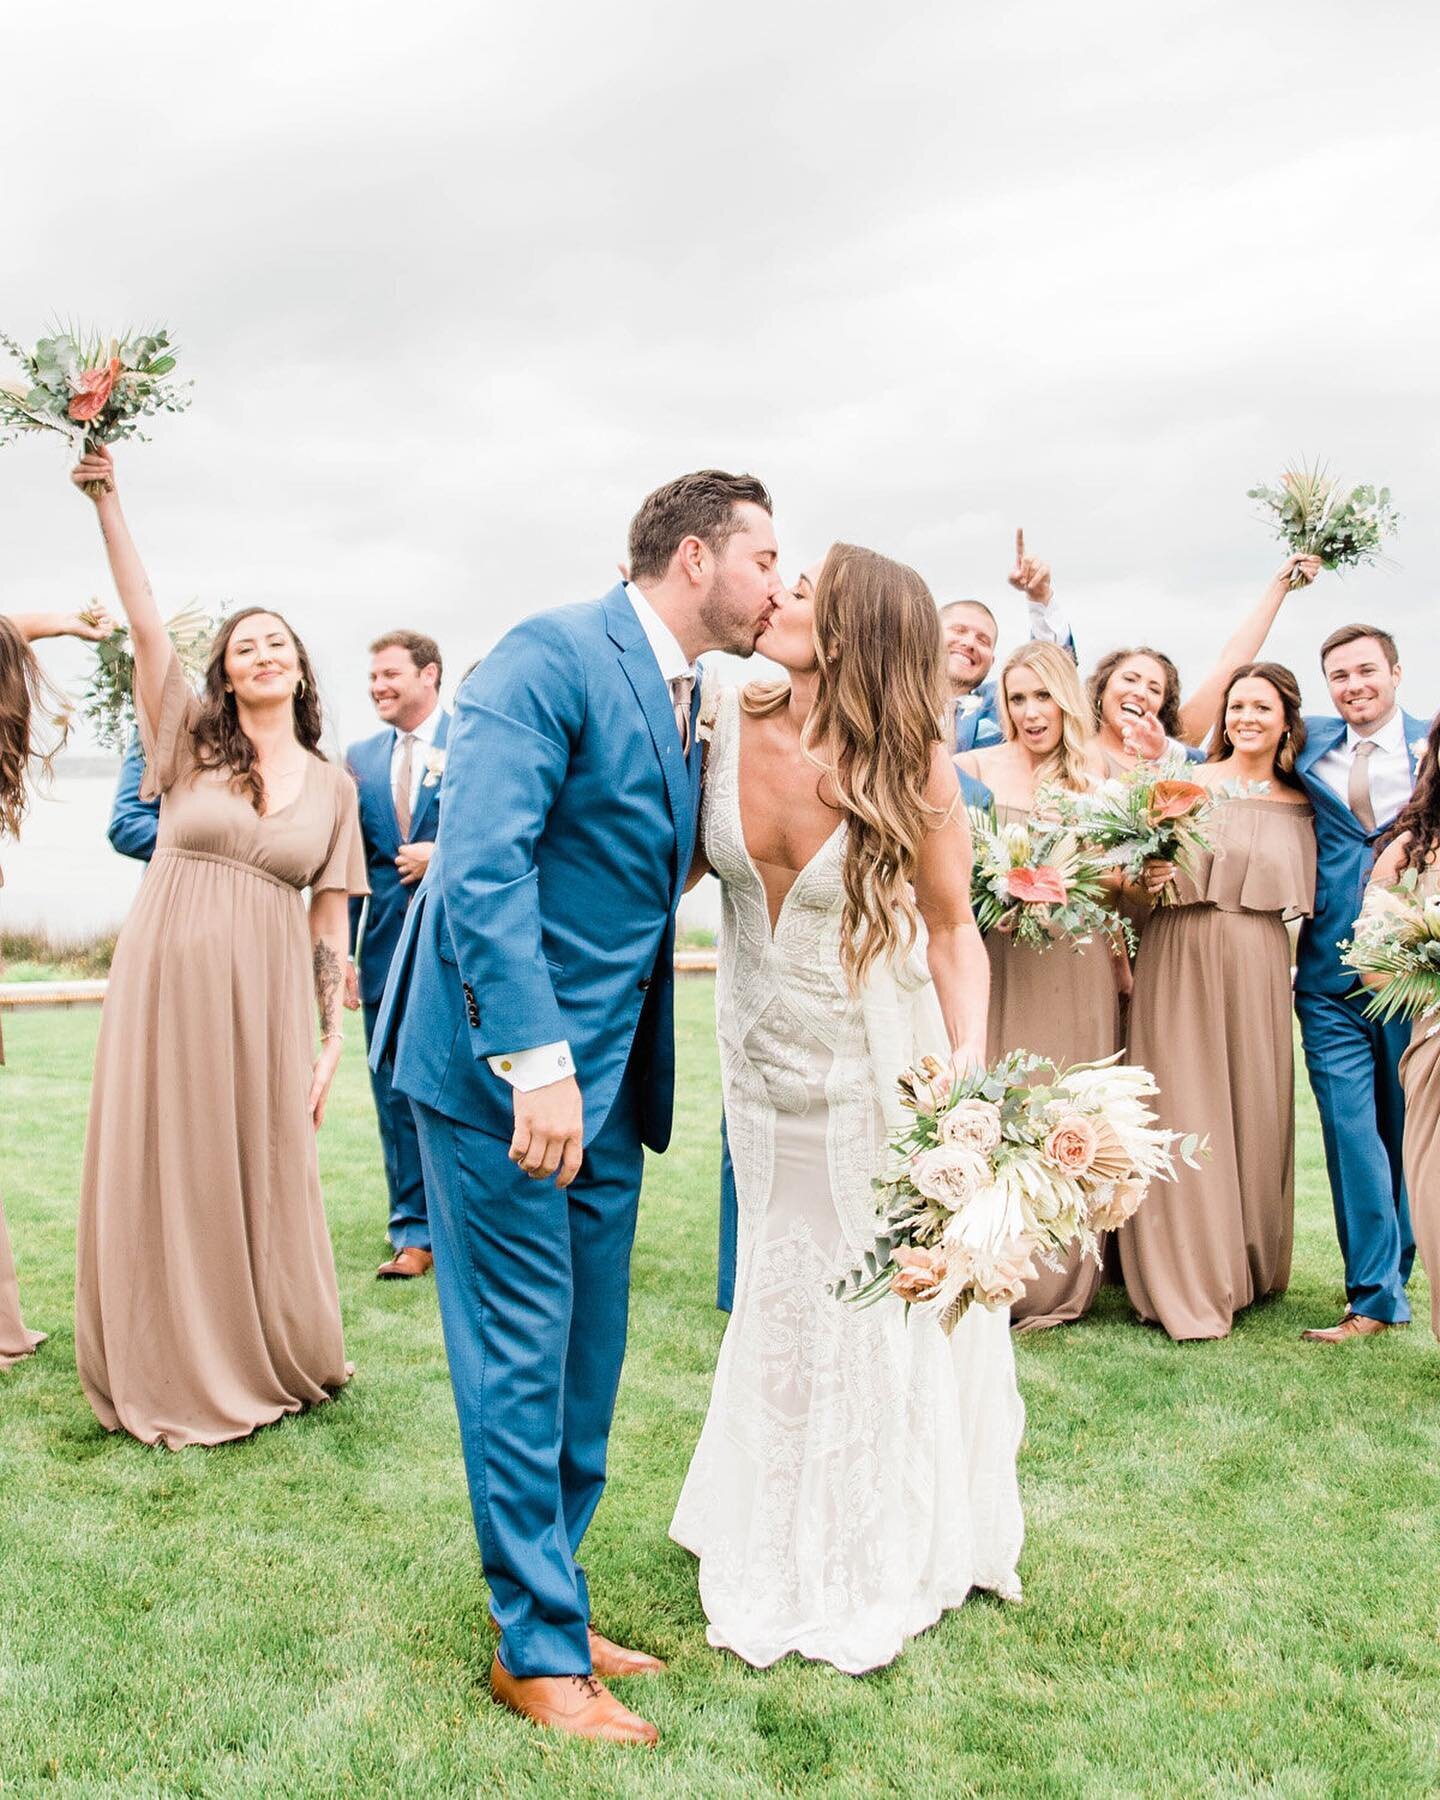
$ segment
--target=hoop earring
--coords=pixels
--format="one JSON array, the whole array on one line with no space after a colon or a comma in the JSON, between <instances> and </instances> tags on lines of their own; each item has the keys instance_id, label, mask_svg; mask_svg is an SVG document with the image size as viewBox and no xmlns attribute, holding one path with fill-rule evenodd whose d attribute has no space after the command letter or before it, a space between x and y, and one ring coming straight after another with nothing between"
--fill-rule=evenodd
<instances>
[{"instance_id":1,"label":"hoop earring","mask_svg":"<svg viewBox=\"0 0 1440 1800\"><path fill-rule=\"evenodd\" d=\"M295 690L295 696L296 700L300 700L304 698L307 691L307 685L304 677L302 674Z\"/></svg>"}]
</instances>

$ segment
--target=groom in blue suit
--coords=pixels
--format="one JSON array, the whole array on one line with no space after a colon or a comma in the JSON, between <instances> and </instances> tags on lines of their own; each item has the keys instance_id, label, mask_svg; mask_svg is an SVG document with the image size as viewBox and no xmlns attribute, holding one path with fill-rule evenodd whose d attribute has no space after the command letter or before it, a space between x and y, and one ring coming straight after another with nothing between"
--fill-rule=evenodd
<instances>
[{"instance_id":1,"label":"groom in blue suit","mask_svg":"<svg viewBox=\"0 0 1440 1800\"><path fill-rule=\"evenodd\" d=\"M626 1338L630 1258L644 1154L668 1144L674 1086L673 921L696 841L700 777L695 659L707 648L749 655L781 591L769 496L754 479L705 470L669 484L646 499L630 528L629 580L597 600L536 615L511 630L459 690L450 735L440 842L404 928L377 1023L372 1059L394 1052L395 1084L413 1102L432 1224L436 1277L477 1532L500 1641L490 1678L494 1697L525 1717L581 1736L653 1743L657 1734L594 1677L658 1672L664 1666L591 1630L589 1588L576 1555L604 1488L607 1442Z\"/></svg>"},{"instance_id":2,"label":"groom in blue suit","mask_svg":"<svg viewBox=\"0 0 1440 1800\"><path fill-rule=\"evenodd\" d=\"M1401 673L1394 639L1378 627L1356 624L1336 630L1321 647L1322 667L1339 716L1307 719L1307 740L1296 770L1314 804L1318 859L1315 913L1302 929L1297 957L1296 1002L1309 1077L1319 1110L1339 1241L1344 1261L1347 1308L1338 1325L1305 1331L1307 1341L1332 1343L1376 1335L1410 1319L1406 1287L1416 1253L1402 1171L1403 1097L1397 1066L1410 1037L1410 1024L1396 1019L1386 1026L1367 1019L1355 975L1341 965L1336 943L1350 937L1379 842L1409 798L1428 725L1402 712L1395 697Z\"/></svg>"},{"instance_id":3,"label":"groom in blue suit","mask_svg":"<svg viewBox=\"0 0 1440 1800\"><path fill-rule=\"evenodd\" d=\"M370 645L370 699L385 728L347 750L347 765L356 783L370 890L369 898L350 900L350 960L346 971L345 1002L351 1009L363 1006L367 1045L373 1040L379 1006L404 921L433 851L440 810L440 787L450 715L440 704L441 652L433 637L400 629L383 635ZM376 1271L381 1280L422 1277L432 1266L431 1234L416 1127L408 1098L393 1087L390 1063L384 1061L370 1072L389 1196L388 1236L393 1254Z\"/></svg>"}]
</instances>

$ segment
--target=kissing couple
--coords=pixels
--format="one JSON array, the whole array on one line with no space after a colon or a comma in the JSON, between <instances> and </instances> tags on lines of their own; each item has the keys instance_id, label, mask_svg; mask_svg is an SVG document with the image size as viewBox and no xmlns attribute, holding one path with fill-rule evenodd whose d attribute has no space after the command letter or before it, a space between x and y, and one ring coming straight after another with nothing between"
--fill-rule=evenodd
<instances>
[{"instance_id":1,"label":"kissing couple","mask_svg":"<svg viewBox=\"0 0 1440 1800\"><path fill-rule=\"evenodd\" d=\"M874 1240L874 1178L900 1113L895 1078L927 1052L984 1062L989 968L970 908L970 835L944 733L944 656L936 603L916 572L872 551L839 543L786 590L767 491L756 479L707 469L670 482L644 500L629 529L628 578L599 599L535 614L510 631L459 688L448 748L443 828L393 964L373 1047L413 1103L432 1217L435 1271L474 1516L499 1642L489 1678L495 1699L536 1722L580 1736L652 1744L659 1734L604 1682L665 1672L660 1659L600 1635L578 1553L605 1486L607 1443L624 1355L631 1255L645 1152L668 1146L674 1089L673 956L676 905L688 883L710 872L723 888L716 1025L739 1207L738 1282L706 1420L670 1530L697 1558L708 1641L762 1667L792 1651L856 1674L883 1665L977 1586L1014 1599L1023 1530L1014 1462L1023 1425L1006 1312L971 1308L951 1337L892 1302L857 1311L826 1293ZM767 657L779 679L702 692L697 659L708 650Z\"/></svg>"}]
</instances>

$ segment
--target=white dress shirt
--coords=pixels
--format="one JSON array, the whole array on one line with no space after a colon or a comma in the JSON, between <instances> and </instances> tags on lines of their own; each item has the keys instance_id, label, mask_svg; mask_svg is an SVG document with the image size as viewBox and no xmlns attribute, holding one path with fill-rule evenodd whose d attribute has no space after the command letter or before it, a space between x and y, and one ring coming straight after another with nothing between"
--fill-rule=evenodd
<instances>
[{"instance_id":1,"label":"white dress shirt","mask_svg":"<svg viewBox=\"0 0 1440 1800\"><path fill-rule=\"evenodd\" d=\"M1405 720L1399 707L1382 726L1366 735L1349 726L1339 744L1316 760L1313 770L1348 808L1348 789L1356 744L1367 736L1377 746L1369 760L1369 783L1372 808L1377 828L1392 821L1408 801L1413 789L1413 776L1405 734Z\"/></svg>"},{"instance_id":2,"label":"white dress shirt","mask_svg":"<svg viewBox=\"0 0 1440 1800\"><path fill-rule=\"evenodd\" d=\"M490 1069L512 1086L525 1093L577 1074L567 1040L488 1058ZM695 678L696 670L685 656L673 634L634 582L627 582L624 590L645 633L666 685L682 677Z\"/></svg>"},{"instance_id":3,"label":"white dress shirt","mask_svg":"<svg viewBox=\"0 0 1440 1800\"><path fill-rule=\"evenodd\" d=\"M442 713L438 698L435 705L425 719L407 734L396 728L396 739L390 765L390 787L393 796L398 779L403 757L406 735L415 739L412 761L410 791L410 811L412 820L417 809L422 782L426 772L426 755L433 747Z\"/></svg>"},{"instance_id":4,"label":"white dress shirt","mask_svg":"<svg viewBox=\"0 0 1440 1800\"><path fill-rule=\"evenodd\" d=\"M1071 640L1071 631L1068 619L1057 596L1053 596L1047 604L1028 601L1030 640L1064 645Z\"/></svg>"}]
</instances>

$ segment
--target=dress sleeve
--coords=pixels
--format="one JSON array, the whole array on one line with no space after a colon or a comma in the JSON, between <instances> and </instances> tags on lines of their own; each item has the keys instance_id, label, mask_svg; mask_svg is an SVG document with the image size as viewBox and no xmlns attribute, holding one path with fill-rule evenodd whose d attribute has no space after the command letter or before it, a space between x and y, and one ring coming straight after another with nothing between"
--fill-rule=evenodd
<instances>
[{"instance_id":1,"label":"dress sleeve","mask_svg":"<svg viewBox=\"0 0 1440 1800\"><path fill-rule=\"evenodd\" d=\"M353 896L365 896L370 892L358 810L358 794L354 780L346 770L335 770L336 819L326 859L309 884L313 893L339 889Z\"/></svg>"},{"instance_id":2,"label":"dress sleeve","mask_svg":"<svg viewBox=\"0 0 1440 1800\"><path fill-rule=\"evenodd\" d=\"M172 651L166 674L159 715L152 719L136 689L136 711L145 760L145 772L138 795L141 800L157 800L195 767L193 731L198 702L187 681L178 656Z\"/></svg>"}]
</instances>

